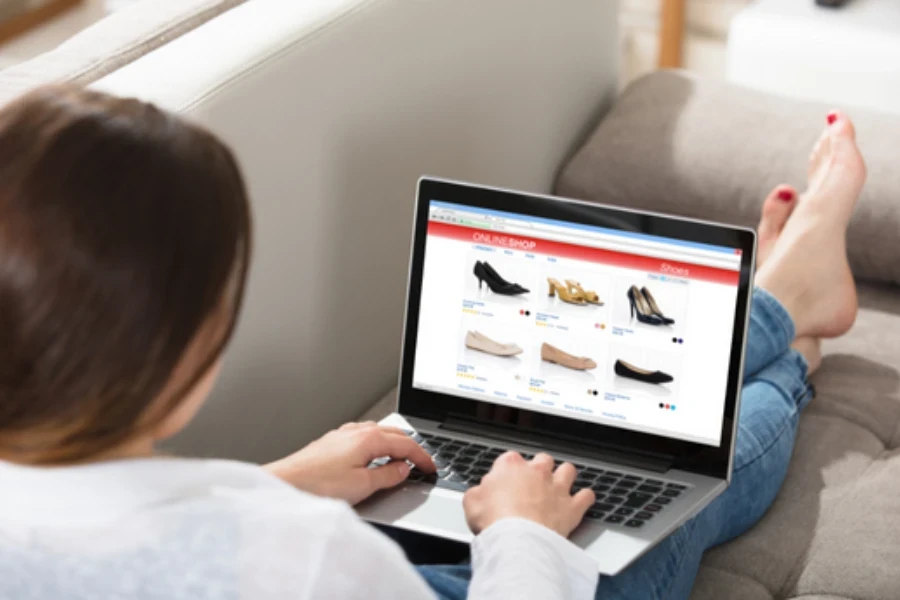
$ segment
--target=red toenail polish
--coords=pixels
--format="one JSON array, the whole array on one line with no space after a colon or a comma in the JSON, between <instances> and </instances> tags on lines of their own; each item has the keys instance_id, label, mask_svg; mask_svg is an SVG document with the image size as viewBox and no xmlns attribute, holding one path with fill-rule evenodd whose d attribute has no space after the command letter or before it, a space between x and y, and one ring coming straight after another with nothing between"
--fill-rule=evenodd
<instances>
[{"instance_id":1,"label":"red toenail polish","mask_svg":"<svg viewBox=\"0 0 900 600\"><path fill-rule=\"evenodd\" d=\"M827 120L829 125L833 124L837 121L838 117L837 113L832 112L827 115Z\"/></svg>"},{"instance_id":2,"label":"red toenail polish","mask_svg":"<svg viewBox=\"0 0 900 600\"><path fill-rule=\"evenodd\" d=\"M778 198L783 201L788 202L792 200L794 196L792 190L781 190L778 194Z\"/></svg>"}]
</instances>

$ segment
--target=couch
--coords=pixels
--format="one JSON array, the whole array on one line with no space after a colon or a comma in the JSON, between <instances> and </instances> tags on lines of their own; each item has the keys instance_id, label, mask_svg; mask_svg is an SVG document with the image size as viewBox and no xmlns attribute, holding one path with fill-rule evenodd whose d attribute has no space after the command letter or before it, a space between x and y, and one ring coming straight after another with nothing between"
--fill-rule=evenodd
<instances>
[{"instance_id":1,"label":"couch","mask_svg":"<svg viewBox=\"0 0 900 600\"><path fill-rule=\"evenodd\" d=\"M256 0L211 6L210 0L178 2L192 21L168 20L169 37L139 34L150 43L126 53L111 51L106 62L92 39L96 70L70 78L64 68L32 81L71 79L112 93L145 98L207 125L233 146L245 170L254 204L257 243L245 310L219 386L197 421L170 446L175 452L263 461L285 454L344 421L386 414L394 400L414 188L422 173L753 225L766 191L779 182L803 185L806 154L824 120L825 107L787 101L676 73L657 73L633 84L618 98L617 4L606 0L527 1L515 0ZM790 474L772 510L746 535L707 554L694 591L693 600L849 599L892 600L900 598L900 331L900 258L896 242L900 213L893 194L900 186L884 131L900 131L898 120L855 111L871 179L849 237L853 266L860 279L862 310L852 333L825 345L826 361L814 381L819 395L803 416ZM40 60L54 63L68 59L64 48ZM156 0L144 0L133 10L151 10Z\"/></svg>"}]
</instances>

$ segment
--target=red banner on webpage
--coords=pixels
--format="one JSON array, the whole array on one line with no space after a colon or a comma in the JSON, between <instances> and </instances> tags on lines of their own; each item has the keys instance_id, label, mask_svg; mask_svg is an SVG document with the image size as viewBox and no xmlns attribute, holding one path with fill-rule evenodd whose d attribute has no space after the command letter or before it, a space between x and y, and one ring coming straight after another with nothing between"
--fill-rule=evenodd
<instances>
[{"instance_id":1,"label":"red banner on webpage","mask_svg":"<svg viewBox=\"0 0 900 600\"><path fill-rule=\"evenodd\" d=\"M536 238L506 235L501 233L431 221L428 227L428 235L514 250L598 263L675 277L735 286L739 285L739 273L736 271L603 249Z\"/></svg>"}]
</instances>

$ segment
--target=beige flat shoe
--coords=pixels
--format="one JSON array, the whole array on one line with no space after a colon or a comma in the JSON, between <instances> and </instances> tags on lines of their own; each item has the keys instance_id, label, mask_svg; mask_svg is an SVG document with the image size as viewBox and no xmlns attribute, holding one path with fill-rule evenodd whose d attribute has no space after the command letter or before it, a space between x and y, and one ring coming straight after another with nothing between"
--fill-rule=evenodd
<instances>
[{"instance_id":1,"label":"beige flat shoe","mask_svg":"<svg viewBox=\"0 0 900 600\"><path fill-rule=\"evenodd\" d=\"M541 347L541 356L542 360L576 370L590 370L596 368L597 364L592 359L584 357L575 357L551 345L544 343Z\"/></svg>"},{"instance_id":2,"label":"beige flat shoe","mask_svg":"<svg viewBox=\"0 0 900 600\"><path fill-rule=\"evenodd\" d=\"M466 336L465 343L466 347L493 355L506 357L515 356L523 353L523 350L514 344L501 344L476 331L469 331Z\"/></svg>"}]
</instances>

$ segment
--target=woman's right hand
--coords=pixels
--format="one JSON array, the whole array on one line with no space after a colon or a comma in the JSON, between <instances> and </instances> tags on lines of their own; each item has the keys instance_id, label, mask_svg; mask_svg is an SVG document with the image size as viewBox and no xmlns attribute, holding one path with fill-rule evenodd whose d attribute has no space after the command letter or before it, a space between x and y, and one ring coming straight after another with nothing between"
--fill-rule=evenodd
<instances>
[{"instance_id":1,"label":"woman's right hand","mask_svg":"<svg viewBox=\"0 0 900 600\"><path fill-rule=\"evenodd\" d=\"M595 501L595 495L591 489L582 489L573 496L570 492L576 476L576 471L573 465L565 463L554 471L554 462L551 456L541 453L528 462L519 453L507 452L498 458L480 485L470 489L465 495L463 504L469 526L476 535L501 519L515 517L527 519L545 526L567 538L583 518L586 512Z\"/></svg>"}]
</instances>

